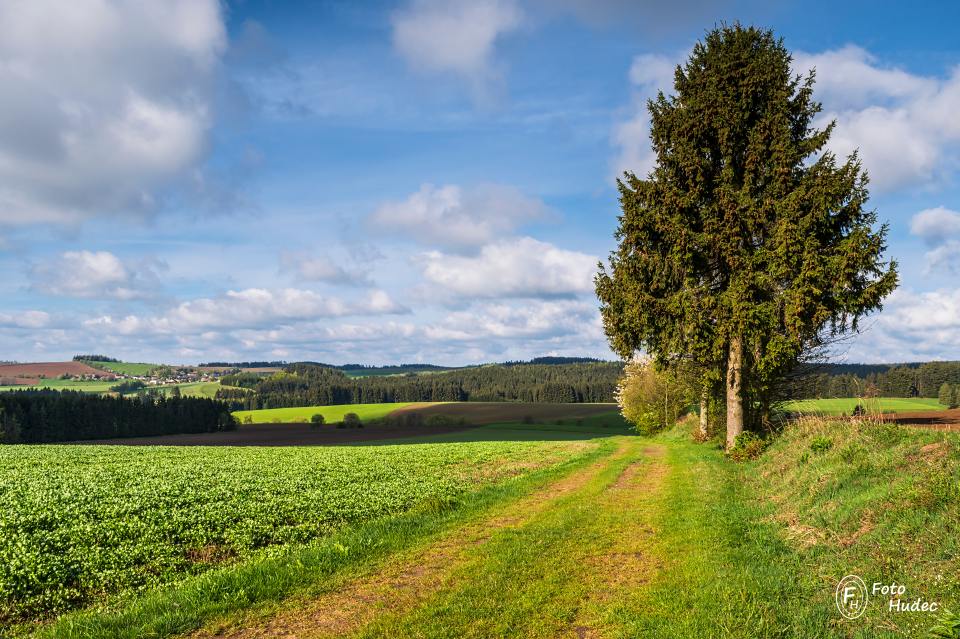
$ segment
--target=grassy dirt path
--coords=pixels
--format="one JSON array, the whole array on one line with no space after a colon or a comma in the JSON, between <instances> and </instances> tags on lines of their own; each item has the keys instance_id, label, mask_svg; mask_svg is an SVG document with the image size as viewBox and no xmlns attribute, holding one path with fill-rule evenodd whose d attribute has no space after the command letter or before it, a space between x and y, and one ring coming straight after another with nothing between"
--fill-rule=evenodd
<instances>
[{"instance_id":1,"label":"grassy dirt path","mask_svg":"<svg viewBox=\"0 0 960 639\"><path fill-rule=\"evenodd\" d=\"M679 638L813 638L862 639L925 636L935 617L890 617L880 602L866 619L850 621L840 618L833 601L837 581L854 561L826 543L811 547L796 543L761 481L763 466L730 463L715 446L692 443L687 434L678 431L653 438L617 437L607 453L540 488L500 505L343 580L326 584L323 592L206 627L191 637L312 639L329 637L450 639L507 637L588 639ZM785 490L777 493L791 499L799 497Z\"/></svg>"},{"instance_id":2,"label":"grassy dirt path","mask_svg":"<svg viewBox=\"0 0 960 639\"><path fill-rule=\"evenodd\" d=\"M549 556L560 557L564 572L557 595L559 608L548 606L535 622L549 637L559 633L575 637L595 636L602 608L620 590L642 582L657 563L648 558L643 545L653 529L637 517L637 507L649 491L656 489L664 474L662 447L624 437L610 454L537 491L443 535L427 545L398 555L368 573L337 585L336 589L315 598L290 602L280 612L267 617L249 616L240 622L210 626L190 636L197 638L339 637L346 636L438 636L431 628L449 627L451 636L487 636L490 629L462 627L436 610L447 600L468 601L473 607L498 606L510 585L524 589L539 577L525 574L529 570L540 572ZM467 626L476 625L476 618L488 614L478 607L461 620ZM529 613L526 596L516 600L517 613L524 618ZM569 536L570 528L580 529L577 535ZM557 598L544 591L543 597ZM474 590L484 585L482 594Z\"/></svg>"}]
</instances>

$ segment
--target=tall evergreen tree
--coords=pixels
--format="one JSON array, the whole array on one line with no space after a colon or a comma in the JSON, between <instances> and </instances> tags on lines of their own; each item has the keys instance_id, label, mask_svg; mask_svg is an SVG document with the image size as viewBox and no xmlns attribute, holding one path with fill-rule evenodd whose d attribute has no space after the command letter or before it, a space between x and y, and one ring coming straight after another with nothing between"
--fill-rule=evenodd
<instances>
[{"instance_id":1,"label":"tall evergreen tree","mask_svg":"<svg viewBox=\"0 0 960 639\"><path fill-rule=\"evenodd\" d=\"M596 282L605 328L613 349L625 357L642 348L663 363L690 357L724 381L728 447L746 426L758 427L767 415L772 391L806 351L856 327L861 316L880 307L882 299L897 286L896 264L883 262L887 226L875 230L876 214L867 208L867 178L855 154L841 164L826 148L834 124L818 131L812 123L821 106L813 100L814 72L804 77L792 75L790 53L771 31L737 25L713 29L695 48L686 64L676 69L673 95L660 94L648 104L656 166L644 180L628 172L619 183L622 211L616 236L620 246L611 254L609 271L602 266Z\"/></svg>"}]
</instances>

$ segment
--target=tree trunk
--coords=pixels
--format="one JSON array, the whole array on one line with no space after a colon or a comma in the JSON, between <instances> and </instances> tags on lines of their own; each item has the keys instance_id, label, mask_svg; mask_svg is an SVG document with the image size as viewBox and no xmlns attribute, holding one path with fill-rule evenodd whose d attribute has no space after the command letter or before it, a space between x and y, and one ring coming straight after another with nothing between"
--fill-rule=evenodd
<instances>
[{"instance_id":1,"label":"tree trunk","mask_svg":"<svg viewBox=\"0 0 960 639\"><path fill-rule=\"evenodd\" d=\"M705 386L701 391L700 402L699 425L699 438L704 442L708 437L708 412L709 391Z\"/></svg>"},{"instance_id":2,"label":"tree trunk","mask_svg":"<svg viewBox=\"0 0 960 639\"><path fill-rule=\"evenodd\" d=\"M727 368L726 395L727 416L726 420L727 430L727 449L732 448L737 436L743 432L744 424L744 414L742 389L743 346L742 336L736 335L730 339Z\"/></svg>"}]
</instances>

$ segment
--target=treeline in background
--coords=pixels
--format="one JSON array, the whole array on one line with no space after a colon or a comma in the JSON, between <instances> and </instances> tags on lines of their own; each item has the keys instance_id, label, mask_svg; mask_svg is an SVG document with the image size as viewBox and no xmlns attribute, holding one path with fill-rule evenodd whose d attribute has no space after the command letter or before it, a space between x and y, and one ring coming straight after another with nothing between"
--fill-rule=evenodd
<instances>
[{"instance_id":1,"label":"treeline in background","mask_svg":"<svg viewBox=\"0 0 960 639\"><path fill-rule=\"evenodd\" d=\"M351 377L337 369L310 364L292 364L280 373L265 377L244 373L221 377L221 384L240 388L220 388L217 399L227 400L234 409L253 409L321 405L368 403L462 401L555 402L559 403L612 402L617 382L624 366L616 362L584 362L571 364L491 365L426 374L389 376Z\"/></svg>"},{"instance_id":2,"label":"treeline in background","mask_svg":"<svg viewBox=\"0 0 960 639\"><path fill-rule=\"evenodd\" d=\"M792 399L837 398L844 397L914 397L937 398L944 384L953 385L960 384L960 361L883 365L840 364L808 366L798 371L790 380L787 387L787 395Z\"/></svg>"},{"instance_id":3,"label":"treeline in background","mask_svg":"<svg viewBox=\"0 0 960 639\"><path fill-rule=\"evenodd\" d=\"M225 403L211 399L186 397L169 398L146 395L130 398L65 391L21 391L0 393L0 443L44 443L79 440L210 432L235 429L235 421Z\"/></svg>"}]
</instances>

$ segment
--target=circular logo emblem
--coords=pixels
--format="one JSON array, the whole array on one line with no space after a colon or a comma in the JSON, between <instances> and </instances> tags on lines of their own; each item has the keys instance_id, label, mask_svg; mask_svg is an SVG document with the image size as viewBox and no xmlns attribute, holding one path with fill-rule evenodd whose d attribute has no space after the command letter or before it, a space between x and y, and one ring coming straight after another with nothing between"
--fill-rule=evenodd
<instances>
[{"instance_id":1,"label":"circular logo emblem","mask_svg":"<svg viewBox=\"0 0 960 639\"><path fill-rule=\"evenodd\" d=\"M863 615L866 609L868 598L868 592L865 582L857 575L847 575L839 581L835 595L835 600L837 608L842 616L847 619L856 619Z\"/></svg>"}]
</instances>

